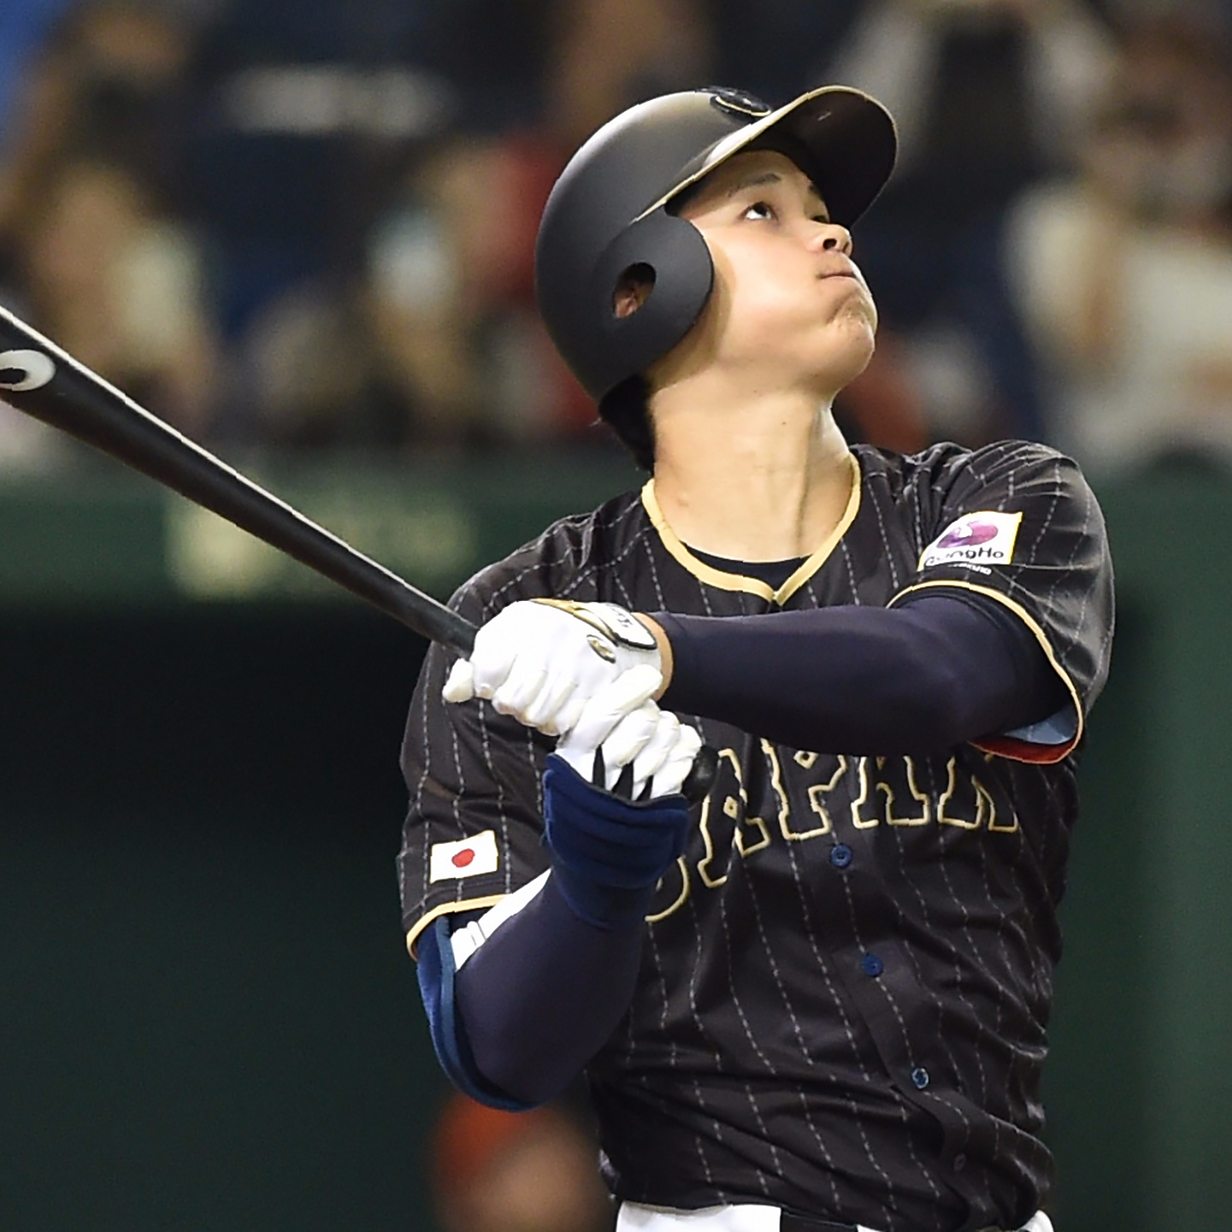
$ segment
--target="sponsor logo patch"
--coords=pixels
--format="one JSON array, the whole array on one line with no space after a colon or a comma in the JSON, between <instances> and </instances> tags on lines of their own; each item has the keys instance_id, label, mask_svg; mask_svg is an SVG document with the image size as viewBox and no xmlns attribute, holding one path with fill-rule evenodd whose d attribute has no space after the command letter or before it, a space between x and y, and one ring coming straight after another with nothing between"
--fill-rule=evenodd
<instances>
[{"instance_id":1,"label":"sponsor logo patch","mask_svg":"<svg viewBox=\"0 0 1232 1232\"><path fill-rule=\"evenodd\" d=\"M487 830L463 840L432 844L430 851L430 882L458 879L498 871L498 856L495 831Z\"/></svg>"},{"instance_id":2,"label":"sponsor logo patch","mask_svg":"<svg viewBox=\"0 0 1232 1232\"><path fill-rule=\"evenodd\" d=\"M952 523L923 551L919 568L950 564L991 565L1007 564L1012 561L1016 539L1022 516L1021 512L1011 513L988 511L967 513Z\"/></svg>"}]
</instances>

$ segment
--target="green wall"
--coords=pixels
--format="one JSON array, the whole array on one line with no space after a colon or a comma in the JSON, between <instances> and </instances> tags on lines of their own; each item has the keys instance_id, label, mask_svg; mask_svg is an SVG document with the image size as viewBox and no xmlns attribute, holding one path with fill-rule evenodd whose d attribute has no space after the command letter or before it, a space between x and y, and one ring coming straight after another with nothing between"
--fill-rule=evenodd
<instances>
[{"instance_id":1,"label":"green wall","mask_svg":"<svg viewBox=\"0 0 1232 1232\"><path fill-rule=\"evenodd\" d=\"M396 750L423 643L392 623L328 593L148 487L98 468L63 483L0 484L0 844L0 1227L4 1232L429 1229L422 1146L441 1090L400 936L393 863L403 805ZM1232 490L1200 475L1163 476L1105 495L1120 583L1121 622L1112 680L1095 713L1083 773L1085 810L1075 841L1048 1087L1051 1135L1061 1161L1061 1232L1221 1231L1232 1203L1229 1022L1232 1017L1232 834L1222 805L1230 671L1223 628L1232 597L1217 527L1232 524ZM510 549L559 511L584 508L633 479L629 471L590 460L541 459L521 465L295 473L275 487L368 551L443 595L478 562Z\"/></svg>"},{"instance_id":2,"label":"green wall","mask_svg":"<svg viewBox=\"0 0 1232 1232\"><path fill-rule=\"evenodd\" d=\"M4 1008L0 1226L7 1232L283 1229L429 1229L421 1166L426 1131L440 1087L401 934L394 869L402 804L396 746L420 654L415 640L366 612L232 609L8 618L2 627L6 743L0 943Z\"/></svg>"}]
</instances>

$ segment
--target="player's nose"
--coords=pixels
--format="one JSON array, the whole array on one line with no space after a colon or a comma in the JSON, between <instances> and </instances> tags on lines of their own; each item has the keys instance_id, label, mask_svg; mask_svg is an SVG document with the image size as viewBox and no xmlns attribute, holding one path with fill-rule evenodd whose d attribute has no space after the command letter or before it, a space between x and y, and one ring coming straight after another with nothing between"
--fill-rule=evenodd
<instances>
[{"instance_id":1,"label":"player's nose","mask_svg":"<svg viewBox=\"0 0 1232 1232\"><path fill-rule=\"evenodd\" d=\"M847 256L851 256L853 249L853 243L850 231L840 224L828 222L811 222L807 243L811 251L837 251Z\"/></svg>"}]
</instances>

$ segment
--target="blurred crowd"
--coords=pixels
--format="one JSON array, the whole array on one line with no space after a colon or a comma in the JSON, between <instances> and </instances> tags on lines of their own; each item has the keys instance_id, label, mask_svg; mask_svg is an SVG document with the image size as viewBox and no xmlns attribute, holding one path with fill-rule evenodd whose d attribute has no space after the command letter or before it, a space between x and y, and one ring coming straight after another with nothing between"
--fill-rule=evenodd
<instances>
[{"instance_id":1,"label":"blurred crowd","mask_svg":"<svg viewBox=\"0 0 1232 1232\"><path fill-rule=\"evenodd\" d=\"M553 353L534 311L532 246L539 210L568 153L603 120L644 96L712 82L744 86L776 104L831 80L860 86L887 102L900 124L901 158L894 182L856 233L856 254L883 312L879 354L837 407L849 436L908 451L941 437L972 444L1007 435L1052 441L1078 456L1094 475L1168 462L1232 465L1232 0L761 0L392 0L5 0L0 12L0 300L194 438L219 448L297 453L377 450L390 454L598 441L592 407ZM0 469L48 461L59 444L6 409L0 421Z\"/></svg>"},{"instance_id":2,"label":"blurred crowd","mask_svg":"<svg viewBox=\"0 0 1232 1232\"><path fill-rule=\"evenodd\" d=\"M520 1113L500 1111L478 1103L455 1091L446 1097L433 1124L425 1176L438 1232L611 1232L615 1221L614 1206L596 1168L597 1143L581 1091L573 1091L563 1100ZM423 1229L423 1221L415 1218L407 1227Z\"/></svg>"}]
</instances>

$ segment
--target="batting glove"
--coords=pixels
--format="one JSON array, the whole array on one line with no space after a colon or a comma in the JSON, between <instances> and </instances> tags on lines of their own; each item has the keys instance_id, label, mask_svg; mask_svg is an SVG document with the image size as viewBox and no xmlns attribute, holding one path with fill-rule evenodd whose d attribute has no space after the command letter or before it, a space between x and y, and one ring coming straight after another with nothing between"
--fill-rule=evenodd
<instances>
[{"instance_id":1,"label":"batting glove","mask_svg":"<svg viewBox=\"0 0 1232 1232\"><path fill-rule=\"evenodd\" d=\"M698 732L649 700L659 683L659 672L648 666L635 666L587 703L573 728L557 743L556 754L587 780L609 792L635 801L678 794L702 744Z\"/></svg>"},{"instance_id":2,"label":"batting glove","mask_svg":"<svg viewBox=\"0 0 1232 1232\"><path fill-rule=\"evenodd\" d=\"M644 918L659 879L683 851L689 825L688 804L679 789L701 745L697 733L647 700L651 669L635 668L588 704L577 725L549 757L543 779L545 831L557 886L576 914L599 928L624 927Z\"/></svg>"},{"instance_id":3,"label":"batting glove","mask_svg":"<svg viewBox=\"0 0 1232 1232\"><path fill-rule=\"evenodd\" d=\"M630 612L613 604L537 599L513 603L479 629L470 658L455 662L441 693L447 702L461 702L477 697L490 701L495 710L552 736L568 732L578 723L588 702L633 667L650 667L657 675L649 696L661 685L661 663L654 636Z\"/></svg>"}]
</instances>

